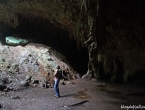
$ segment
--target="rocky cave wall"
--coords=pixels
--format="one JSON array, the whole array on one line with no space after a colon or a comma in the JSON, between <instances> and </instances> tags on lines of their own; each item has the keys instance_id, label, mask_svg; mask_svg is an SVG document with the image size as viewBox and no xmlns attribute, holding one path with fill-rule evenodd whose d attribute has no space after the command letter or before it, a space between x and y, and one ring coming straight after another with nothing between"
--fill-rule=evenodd
<instances>
[{"instance_id":1,"label":"rocky cave wall","mask_svg":"<svg viewBox=\"0 0 145 110\"><path fill-rule=\"evenodd\" d=\"M96 54L97 53L96 58L100 63L99 73L101 77L106 77L108 74L112 81L125 81L123 82L131 81L136 82L140 81L139 83L144 81L145 62L144 37L144 14L145 10L144 1L140 0L140 1L136 0L128 1L122 0L124 1L118 0L101 0L99 3L99 9L98 13L94 9L94 15L98 15L98 19L95 19L95 25L99 28L95 28L97 33L97 44L98 42ZM8 25L15 28L19 27L19 24L24 21L20 18L22 17L26 19L35 24L35 19L42 18L47 21L48 20L53 24L59 28L66 30L70 33L68 38L74 39L77 43L78 49L86 48L84 44L86 40L89 33L89 28L88 24L89 18L85 11L87 5L83 4L86 0L82 0L82 2L79 0L66 0L68 1L62 0L3 0L0 4L1 9L0 12L0 20L2 24ZM96 0L90 0L90 3L95 3ZM92 4L95 8L98 4ZM88 7L87 11L90 9ZM62 35L62 39L64 39Z\"/></svg>"},{"instance_id":2,"label":"rocky cave wall","mask_svg":"<svg viewBox=\"0 0 145 110\"><path fill-rule=\"evenodd\" d=\"M87 53L85 49L81 50L77 50L76 43L74 39L69 39L70 36L72 36L68 31L67 27L64 26L59 23L50 14L54 14L60 10L62 10L65 8L60 9L60 5L65 4L64 2L48 1L31 1L27 0L23 1L7 1L6 3L0 4L4 7L2 12L1 15L1 25L2 23L1 28L2 32L0 32L5 34L0 36L5 43L4 39L5 40L4 36L12 35L16 34L17 38L19 33L20 37L33 39L33 42L42 43L46 45L48 45L54 48L58 51L65 55L68 60L70 63L79 73L84 74L87 70ZM14 6L15 5L19 9L11 9L12 12L8 12L6 10L10 7L6 7L10 5ZM57 10L53 9L52 8L52 13L49 12L52 7L53 4L56 4L53 6L57 6L54 8L58 8ZM62 14L57 18L59 19L63 19L65 23L66 22L64 18L61 18L63 13L59 13ZM21 10L20 6L24 8L20 11L26 11L24 12L20 12L19 7ZM7 17L3 15L3 12L7 13ZM18 25L16 26L13 24L18 21ZM82 55L86 60L81 60ZM15 18L11 17L11 15L13 15L17 17ZM49 6L45 6L45 2ZM68 12L64 13L68 16ZM68 26L70 29L73 25L69 26ZM8 21L13 21L13 23L12 23ZM7 29L3 29L4 26ZM24 9L28 9L29 10L24 10ZM7 19L11 19L12 20L7 20ZM3 16L4 18L3 20L2 18ZM75 54L72 56L70 55ZM51 6L50 8L49 5ZM37 8L39 7L40 9ZM10 26L12 27L7 27Z\"/></svg>"},{"instance_id":3,"label":"rocky cave wall","mask_svg":"<svg viewBox=\"0 0 145 110\"><path fill-rule=\"evenodd\" d=\"M101 48L105 51L106 55L106 61L107 63L107 54L111 55L112 59L108 59L109 62L113 62L113 72L111 71L113 77L118 77L114 75L119 73L120 70L122 73L122 78L124 82L128 81L142 83L140 82L144 82L145 60L145 54L144 45L145 41L144 36L144 17L143 13L145 8L144 1L139 1L135 0L131 1L120 1L120 0L109 2L111 1L105 1L105 0L101 2L100 11L100 22L99 28L100 27L99 33L100 43ZM112 77L112 81L113 80L115 79ZM104 44L102 46L101 42L102 43Z\"/></svg>"}]
</instances>

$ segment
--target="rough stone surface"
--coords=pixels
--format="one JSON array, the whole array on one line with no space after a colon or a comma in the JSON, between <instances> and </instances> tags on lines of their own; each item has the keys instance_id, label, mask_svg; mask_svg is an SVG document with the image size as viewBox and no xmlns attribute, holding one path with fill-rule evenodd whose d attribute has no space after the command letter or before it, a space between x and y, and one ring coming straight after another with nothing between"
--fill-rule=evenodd
<instances>
[{"instance_id":1,"label":"rough stone surface","mask_svg":"<svg viewBox=\"0 0 145 110\"><path fill-rule=\"evenodd\" d=\"M56 51L54 51L49 47L39 44L29 44L24 47L20 46L12 47L14 46L1 46L0 49L0 58L3 59L1 63L0 64L0 83L2 90L5 88L12 90L18 89L21 86L28 86L30 82L31 83L38 83L38 80L42 80L42 81L41 85L46 84L45 82L47 81L48 84L52 83L53 85L53 76L55 68L56 65L60 65L61 69L62 67L69 70L69 74L68 75L72 78L70 79L75 79L78 77L75 75L80 75L67 63L63 62L63 60L66 60L65 57ZM43 79L47 80L44 82Z\"/></svg>"},{"instance_id":2,"label":"rough stone surface","mask_svg":"<svg viewBox=\"0 0 145 110\"><path fill-rule=\"evenodd\" d=\"M0 92L0 103L2 106L1 110L53 110L121 110L121 105L125 105L127 106L134 105L138 106L139 105L145 106L145 99L144 101L145 96L144 92L145 90L142 86L138 85L126 84L120 84L110 83L102 81L95 82L90 80L84 79L76 79L78 80L73 80L69 82L65 81L65 85L60 84L60 93L61 97L59 98L54 97L54 89L52 88L43 89L39 87L36 87L22 88L16 91L11 91L7 93ZM104 85L105 82L105 87ZM80 102L85 102L83 103Z\"/></svg>"}]
</instances>

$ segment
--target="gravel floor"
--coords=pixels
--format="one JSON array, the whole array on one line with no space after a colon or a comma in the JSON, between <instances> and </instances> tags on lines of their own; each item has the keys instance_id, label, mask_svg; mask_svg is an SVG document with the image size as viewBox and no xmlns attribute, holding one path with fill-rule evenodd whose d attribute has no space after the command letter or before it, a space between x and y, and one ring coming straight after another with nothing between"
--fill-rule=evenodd
<instances>
[{"instance_id":1,"label":"gravel floor","mask_svg":"<svg viewBox=\"0 0 145 110\"><path fill-rule=\"evenodd\" d=\"M82 79L76 79L78 80L65 81L65 85L62 85L60 81L60 89L61 97L58 98L54 97L54 92L53 88L49 88L45 89L38 87L23 87L20 89L16 91L2 92L0 92L0 103L2 107L0 110L121 110L121 105L127 105L125 106L134 105L140 105L145 106L145 88L139 85L127 84L121 84L109 83L102 81L98 81L96 82L92 80ZM128 109L123 109L126 110Z\"/></svg>"}]
</instances>

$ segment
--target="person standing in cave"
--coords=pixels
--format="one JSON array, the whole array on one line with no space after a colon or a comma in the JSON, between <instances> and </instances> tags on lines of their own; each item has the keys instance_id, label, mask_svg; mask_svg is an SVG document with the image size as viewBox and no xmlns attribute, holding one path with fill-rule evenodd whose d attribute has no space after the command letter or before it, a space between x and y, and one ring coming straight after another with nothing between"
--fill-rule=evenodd
<instances>
[{"instance_id":1,"label":"person standing in cave","mask_svg":"<svg viewBox=\"0 0 145 110\"><path fill-rule=\"evenodd\" d=\"M66 78L63 73L60 67L61 66L57 66L55 67L56 69L54 75L54 83L55 81L54 86L54 90L56 94L55 93L55 97L58 97L56 98L60 97L59 86L60 79L65 78Z\"/></svg>"},{"instance_id":2,"label":"person standing in cave","mask_svg":"<svg viewBox=\"0 0 145 110\"><path fill-rule=\"evenodd\" d=\"M56 66L55 68L56 68L54 75L54 83L55 81L54 85L55 97L58 97L56 98L60 97L59 87L59 83L61 78L62 72L60 68L60 66Z\"/></svg>"}]
</instances>

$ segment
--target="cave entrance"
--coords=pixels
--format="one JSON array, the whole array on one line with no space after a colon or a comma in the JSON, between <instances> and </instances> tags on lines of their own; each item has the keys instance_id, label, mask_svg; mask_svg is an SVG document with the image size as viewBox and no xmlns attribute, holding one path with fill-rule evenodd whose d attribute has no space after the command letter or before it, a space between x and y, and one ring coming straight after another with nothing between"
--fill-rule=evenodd
<instances>
[{"instance_id":1,"label":"cave entrance","mask_svg":"<svg viewBox=\"0 0 145 110\"><path fill-rule=\"evenodd\" d=\"M20 17L20 21L21 21L18 27L12 32L15 32L10 34L18 34L22 35L23 38L31 39L33 43L40 43L51 47L57 51L64 55L69 63L74 69L75 70L82 75L86 73L87 70L88 56L87 50L85 48L81 48L80 50L77 49L77 45L75 40L69 38L69 33L67 30L59 28L62 26L55 25L49 21L45 19L40 18L36 18L26 19L24 17Z\"/></svg>"}]
</instances>

